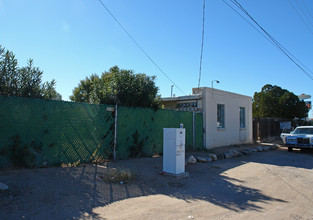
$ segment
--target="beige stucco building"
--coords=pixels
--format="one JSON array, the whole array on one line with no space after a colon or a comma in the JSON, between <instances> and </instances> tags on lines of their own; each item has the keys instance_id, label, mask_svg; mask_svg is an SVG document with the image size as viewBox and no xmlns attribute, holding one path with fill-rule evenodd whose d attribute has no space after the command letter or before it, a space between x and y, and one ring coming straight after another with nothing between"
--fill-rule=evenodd
<instances>
[{"instance_id":1,"label":"beige stucco building","mask_svg":"<svg viewBox=\"0 0 313 220\"><path fill-rule=\"evenodd\" d=\"M237 144L245 144L253 142L252 123L252 98L248 96L238 94L206 87L192 89L193 94L189 96L163 98L162 101L164 108L171 109L176 109L188 111L199 111L203 112L203 116L204 144L207 149L210 149L222 146Z\"/></svg>"}]
</instances>

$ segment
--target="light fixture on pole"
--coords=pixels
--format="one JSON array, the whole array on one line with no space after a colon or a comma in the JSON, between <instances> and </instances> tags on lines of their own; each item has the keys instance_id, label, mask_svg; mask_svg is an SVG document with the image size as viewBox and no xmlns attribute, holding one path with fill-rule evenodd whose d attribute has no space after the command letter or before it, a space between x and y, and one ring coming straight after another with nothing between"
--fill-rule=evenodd
<instances>
[{"instance_id":1,"label":"light fixture on pole","mask_svg":"<svg viewBox=\"0 0 313 220\"><path fill-rule=\"evenodd\" d=\"M220 83L218 80L214 80L212 81L211 82L211 88L213 88L213 82Z\"/></svg>"},{"instance_id":2,"label":"light fixture on pole","mask_svg":"<svg viewBox=\"0 0 313 220\"><path fill-rule=\"evenodd\" d=\"M171 85L171 98L173 94L173 86L175 85Z\"/></svg>"}]
</instances>

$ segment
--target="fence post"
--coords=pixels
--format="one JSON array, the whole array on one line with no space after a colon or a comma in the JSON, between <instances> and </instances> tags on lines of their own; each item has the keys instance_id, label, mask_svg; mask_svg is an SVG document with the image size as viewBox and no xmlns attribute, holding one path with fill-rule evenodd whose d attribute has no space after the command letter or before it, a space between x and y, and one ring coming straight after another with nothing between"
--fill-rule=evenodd
<instances>
[{"instance_id":1,"label":"fence post","mask_svg":"<svg viewBox=\"0 0 313 220\"><path fill-rule=\"evenodd\" d=\"M195 136L196 138L195 124L195 111L193 111L193 146L194 150L196 147L196 143Z\"/></svg>"},{"instance_id":2,"label":"fence post","mask_svg":"<svg viewBox=\"0 0 313 220\"><path fill-rule=\"evenodd\" d=\"M113 155L115 161L116 159L116 153L117 137L117 124L118 114L117 103L115 106L114 124L114 144Z\"/></svg>"}]
</instances>

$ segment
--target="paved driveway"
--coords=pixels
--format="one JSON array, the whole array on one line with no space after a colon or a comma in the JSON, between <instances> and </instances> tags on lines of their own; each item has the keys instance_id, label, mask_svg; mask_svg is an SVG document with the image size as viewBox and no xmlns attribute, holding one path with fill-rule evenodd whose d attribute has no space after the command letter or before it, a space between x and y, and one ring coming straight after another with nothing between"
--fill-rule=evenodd
<instances>
[{"instance_id":1,"label":"paved driveway","mask_svg":"<svg viewBox=\"0 0 313 220\"><path fill-rule=\"evenodd\" d=\"M87 165L79 168L54 168L4 171L0 175L0 181L9 185L10 191L0 192L0 215L6 219L151 219L313 219L313 153L296 151L288 153L286 149L278 149L274 151L255 153L250 155L207 163L188 165L186 169L190 174L189 178L179 180L158 174L162 169L162 158L146 158L120 161L106 165L113 167L127 167L137 172L137 180L130 184L112 184L97 180L97 176L106 171L106 167L102 166Z\"/></svg>"},{"instance_id":2,"label":"paved driveway","mask_svg":"<svg viewBox=\"0 0 313 220\"><path fill-rule=\"evenodd\" d=\"M181 181L183 185L171 192L155 194L116 202L104 207L97 207L93 211L105 218L112 219L298 219L313 219L313 154L309 152L305 153L297 151L291 153L282 148L275 151L265 152L227 160L223 160L208 164L198 164L194 166L189 165L187 169L190 173L190 180L185 182Z\"/></svg>"}]
</instances>

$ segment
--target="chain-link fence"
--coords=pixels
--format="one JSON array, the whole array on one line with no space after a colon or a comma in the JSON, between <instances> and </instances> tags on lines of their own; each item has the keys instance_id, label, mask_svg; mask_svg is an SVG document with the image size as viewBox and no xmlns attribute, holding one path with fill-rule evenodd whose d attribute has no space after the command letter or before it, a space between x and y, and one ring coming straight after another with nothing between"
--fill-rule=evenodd
<instances>
[{"instance_id":1,"label":"chain-link fence","mask_svg":"<svg viewBox=\"0 0 313 220\"><path fill-rule=\"evenodd\" d=\"M39 167L79 161L84 162L95 159L112 157L114 126L114 112L105 110L110 106L45 100L28 98L0 96L0 167L16 166L31 167L35 166Z\"/></svg>"},{"instance_id":2,"label":"chain-link fence","mask_svg":"<svg viewBox=\"0 0 313 220\"><path fill-rule=\"evenodd\" d=\"M118 107L118 124L117 141L118 145L117 152L117 157L120 158L147 156L151 156L154 154L158 154L163 152L163 128L179 128L181 122L186 130L186 148L189 149L194 148L203 148L203 121L201 113L196 113L194 118L192 112L188 112L171 110L159 110L155 111L151 109L140 108ZM193 117L194 119L194 124L195 132L193 132ZM195 147L194 145L194 141L195 139Z\"/></svg>"},{"instance_id":3,"label":"chain-link fence","mask_svg":"<svg viewBox=\"0 0 313 220\"><path fill-rule=\"evenodd\" d=\"M119 107L117 117L117 128L115 129L114 119L115 115L113 106L47 100L28 98L0 96L0 167L20 166L25 167L41 167L75 162L79 161L84 162L106 158L113 158L114 144L114 131L117 130L116 149L116 154L117 158L123 158L145 156L151 156L156 153L162 153L163 147L163 128L170 127L178 127L182 123L186 129L186 149L194 147L201 148L203 145L202 114L194 114L191 112L184 112L169 110L161 110L153 111L152 109Z\"/></svg>"}]
</instances>

